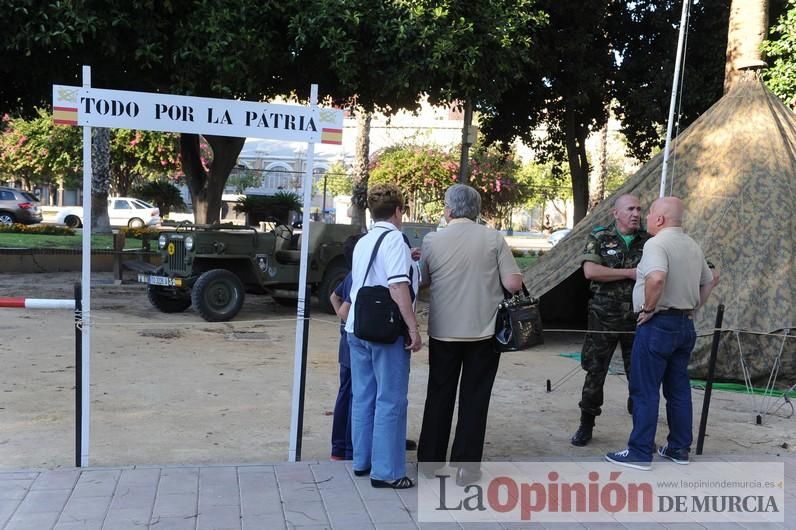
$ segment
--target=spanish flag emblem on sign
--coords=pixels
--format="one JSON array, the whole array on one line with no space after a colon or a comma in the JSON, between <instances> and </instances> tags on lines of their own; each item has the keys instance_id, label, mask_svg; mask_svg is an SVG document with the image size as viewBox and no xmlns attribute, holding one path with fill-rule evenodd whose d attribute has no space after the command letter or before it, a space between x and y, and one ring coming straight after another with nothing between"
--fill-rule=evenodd
<instances>
[{"instance_id":1,"label":"spanish flag emblem on sign","mask_svg":"<svg viewBox=\"0 0 796 530\"><path fill-rule=\"evenodd\" d=\"M57 85L53 85L53 122L56 124L73 126L78 124L78 105L79 87L74 87Z\"/></svg>"},{"instance_id":2,"label":"spanish flag emblem on sign","mask_svg":"<svg viewBox=\"0 0 796 530\"><path fill-rule=\"evenodd\" d=\"M61 125L77 125L78 113L78 109L75 107L53 107L53 123Z\"/></svg>"},{"instance_id":3,"label":"spanish flag emblem on sign","mask_svg":"<svg viewBox=\"0 0 796 530\"><path fill-rule=\"evenodd\" d=\"M321 143L325 144L329 144L342 145L342 136L343 130L336 128L322 128L321 133Z\"/></svg>"}]
</instances>

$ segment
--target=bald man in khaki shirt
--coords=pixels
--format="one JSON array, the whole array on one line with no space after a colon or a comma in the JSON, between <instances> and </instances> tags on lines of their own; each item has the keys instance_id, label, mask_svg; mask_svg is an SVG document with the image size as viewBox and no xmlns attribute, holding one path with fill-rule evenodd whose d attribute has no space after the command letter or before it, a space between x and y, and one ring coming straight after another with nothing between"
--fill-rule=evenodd
<instances>
[{"instance_id":1,"label":"bald man in khaki shirt","mask_svg":"<svg viewBox=\"0 0 796 530\"><path fill-rule=\"evenodd\" d=\"M654 453L661 385L666 399L666 412L669 431L666 444L656 451L662 457L681 465L688 464L692 433L692 400L687 368L696 338L692 313L705 303L719 278L717 273L711 271L698 244L681 230L685 206L677 197L665 197L655 201L651 206L647 221L648 231L655 236L646 243L643 257L637 268L637 279L633 294L633 302L638 315L636 335L633 346L631 363L633 370L630 380L630 392L633 403L633 427L626 449L606 454L605 459L610 462L635 469L650 470Z\"/></svg>"}]
</instances>

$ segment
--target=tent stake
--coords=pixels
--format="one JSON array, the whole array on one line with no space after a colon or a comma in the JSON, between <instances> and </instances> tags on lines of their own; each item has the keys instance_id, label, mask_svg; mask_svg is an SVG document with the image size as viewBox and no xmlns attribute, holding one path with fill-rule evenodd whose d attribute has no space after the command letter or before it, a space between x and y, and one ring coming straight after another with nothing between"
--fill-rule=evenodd
<instances>
[{"instance_id":1,"label":"tent stake","mask_svg":"<svg viewBox=\"0 0 796 530\"><path fill-rule=\"evenodd\" d=\"M724 305L720 304L718 307L708 368L708 373L706 383L697 443L696 454L701 456L703 448L713 383L715 372L715 367L722 325L724 309Z\"/></svg>"}]
</instances>

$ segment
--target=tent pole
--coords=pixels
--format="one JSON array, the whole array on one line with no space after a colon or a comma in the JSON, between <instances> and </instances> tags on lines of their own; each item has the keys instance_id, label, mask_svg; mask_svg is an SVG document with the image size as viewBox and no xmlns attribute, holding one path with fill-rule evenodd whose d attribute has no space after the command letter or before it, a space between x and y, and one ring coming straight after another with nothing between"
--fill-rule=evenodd
<instances>
[{"instance_id":1,"label":"tent pole","mask_svg":"<svg viewBox=\"0 0 796 530\"><path fill-rule=\"evenodd\" d=\"M713 382L715 375L715 368L718 349L720 339L722 322L725 306L721 303L718 307L708 367L708 373L706 383L697 441L696 455L702 455L704 440L706 433L706 428L709 409L712 391Z\"/></svg>"},{"instance_id":2,"label":"tent pole","mask_svg":"<svg viewBox=\"0 0 796 530\"><path fill-rule=\"evenodd\" d=\"M664 197L665 193L669 155L677 96L679 84L685 36L687 29L687 23L690 6L690 0L684 0L683 3L676 56L669 111L663 158L659 196Z\"/></svg>"}]
</instances>

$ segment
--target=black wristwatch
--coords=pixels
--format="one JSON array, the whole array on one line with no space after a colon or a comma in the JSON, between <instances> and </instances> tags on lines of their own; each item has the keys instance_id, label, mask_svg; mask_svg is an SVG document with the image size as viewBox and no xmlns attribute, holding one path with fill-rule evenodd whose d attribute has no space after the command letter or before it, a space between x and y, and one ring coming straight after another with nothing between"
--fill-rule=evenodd
<instances>
[{"instance_id":1,"label":"black wristwatch","mask_svg":"<svg viewBox=\"0 0 796 530\"><path fill-rule=\"evenodd\" d=\"M650 309L646 309L643 303L640 310L640 313L654 313L655 309L655 308Z\"/></svg>"}]
</instances>

